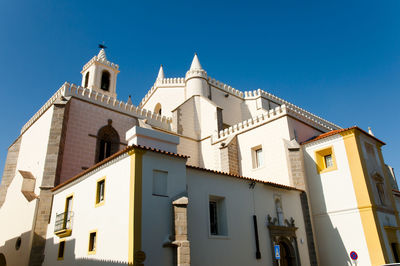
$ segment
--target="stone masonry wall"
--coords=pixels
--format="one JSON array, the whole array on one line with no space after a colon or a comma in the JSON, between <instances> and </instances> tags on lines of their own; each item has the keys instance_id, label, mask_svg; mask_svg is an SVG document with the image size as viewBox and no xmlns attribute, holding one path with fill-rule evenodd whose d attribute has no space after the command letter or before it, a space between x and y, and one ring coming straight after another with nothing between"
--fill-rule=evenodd
<instances>
[{"instance_id":1,"label":"stone masonry wall","mask_svg":"<svg viewBox=\"0 0 400 266\"><path fill-rule=\"evenodd\" d=\"M230 142L230 143L225 146L220 148L221 162L221 170L224 172L232 174L240 175L240 170L238 156L238 148L237 137L235 136Z\"/></svg>"},{"instance_id":2,"label":"stone masonry wall","mask_svg":"<svg viewBox=\"0 0 400 266\"><path fill-rule=\"evenodd\" d=\"M4 203L9 185L10 185L15 175L17 160L18 162L18 158L21 142L21 137L20 137L9 147L3 174L2 181L0 185L0 208Z\"/></svg>"},{"instance_id":3,"label":"stone masonry wall","mask_svg":"<svg viewBox=\"0 0 400 266\"><path fill-rule=\"evenodd\" d=\"M42 181L40 189L39 200L36 219L33 230L34 231L31 251L29 261L29 266L41 266L44 259L44 251L46 239L47 228L51 211L52 199L52 193L50 189L54 187L58 183L61 170L61 165L65 140L65 134L69 111L69 102L60 100L52 106L54 108L49 137Z\"/></svg>"}]
</instances>

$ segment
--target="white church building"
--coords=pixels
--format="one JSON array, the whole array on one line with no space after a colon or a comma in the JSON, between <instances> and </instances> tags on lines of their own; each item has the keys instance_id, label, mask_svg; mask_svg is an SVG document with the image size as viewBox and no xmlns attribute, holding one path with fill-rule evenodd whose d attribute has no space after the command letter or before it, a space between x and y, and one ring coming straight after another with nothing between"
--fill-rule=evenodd
<instances>
[{"instance_id":1,"label":"white church building","mask_svg":"<svg viewBox=\"0 0 400 266\"><path fill-rule=\"evenodd\" d=\"M371 133L357 127L343 128L261 89L243 92L210 77L201 65L196 54L184 78L165 78L162 65L154 84L138 106L118 100L116 83L120 67L107 59L105 51L101 49L82 69L82 82L80 86L65 82L22 128L19 136L9 147L0 190L0 265L289 265L378 265L400 261L400 222L399 218L400 196L392 168L385 164L380 148L386 144ZM275 246L279 246L280 260L276 259ZM357 261L350 257L351 251L358 254Z\"/></svg>"}]
</instances>

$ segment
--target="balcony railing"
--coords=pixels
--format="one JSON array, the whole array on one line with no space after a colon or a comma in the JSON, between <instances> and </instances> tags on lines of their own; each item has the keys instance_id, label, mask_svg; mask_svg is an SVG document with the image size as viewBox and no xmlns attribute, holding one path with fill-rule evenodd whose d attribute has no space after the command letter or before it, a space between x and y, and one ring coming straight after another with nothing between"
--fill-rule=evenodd
<instances>
[{"instance_id":1,"label":"balcony railing","mask_svg":"<svg viewBox=\"0 0 400 266\"><path fill-rule=\"evenodd\" d=\"M72 211L68 211L70 212L65 212L60 214L56 214L56 218L55 222L54 233L60 237L65 237L71 235L72 231L73 213Z\"/></svg>"}]
</instances>

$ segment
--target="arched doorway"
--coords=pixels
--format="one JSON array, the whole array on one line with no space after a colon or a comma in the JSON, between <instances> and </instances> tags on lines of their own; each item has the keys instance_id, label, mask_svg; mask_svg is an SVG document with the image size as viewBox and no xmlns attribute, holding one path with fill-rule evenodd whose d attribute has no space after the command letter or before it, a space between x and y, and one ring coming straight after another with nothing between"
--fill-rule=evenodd
<instances>
[{"instance_id":1,"label":"arched doorway","mask_svg":"<svg viewBox=\"0 0 400 266\"><path fill-rule=\"evenodd\" d=\"M296 265L295 258L295 254L292 253L294 253L292 250L291 245L289 245L285 242L287 241L281 241L279 242L281 254L280 266L294 266Z\"/></svg>"},{"instance_id":2,"label":"arched doorway","mask_svg":"<svg viewBox=\"0 0 400 266\"><path fill-rule=\"evenodd\" d=\"M7 265L6 262L5 255L2 253L0 253L0 266L6 266Z\"/></svg>"}]
</instances>

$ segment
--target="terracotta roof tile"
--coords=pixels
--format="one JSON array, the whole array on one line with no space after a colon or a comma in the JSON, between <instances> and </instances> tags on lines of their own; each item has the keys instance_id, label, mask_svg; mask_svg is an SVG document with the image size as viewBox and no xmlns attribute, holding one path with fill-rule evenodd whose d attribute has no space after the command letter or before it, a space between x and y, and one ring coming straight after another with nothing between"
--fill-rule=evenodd
<instances>
[{"instance_id":1,"label":"terracotta roof tile","mask_svg":"<svg viewBox=\"0 0 400 266\"><path fill-rule=\"evenodd\" d=\"M305 144L319 140L336 134L347 131L352 129L356 129L367 135L372 138L381 143L384 145L385 145L385 143L374 136L368 133L360 128L356 126L355 126L343 129L341 129L333 130L322 134L312 138L301 143L302 145Z\"/></svg>"},{"instance_id":2,"label":"terracotta roof tile","mask_svg":"<svg viewBox=\"0 0 400 266\"><path fill-rule=\"evenodd\" d=\"M236 178L241 179L258 182L270 186L284 189L291 190L303 191L303 190L295 188L295 187L288 186L281 184L271 182L267 181L264 181L248 177L246 177L234 174L223 172L215 170L208 169L190 165L188 165L185 167L198 170L205 171L228 176Z\"/></svg>"},{"instance_id":3,"label":"terracotta roof tile","mask_svg":"<svg viewBox=\"0 0 400 266\"><path fill-rule=\"evenodd\" d=\"M176 157L180 158L184 158L185 159L190 157L188 156L179 154L153 148L145 146L139 145L131 145L129 146L128 146L124 149L114 154L100 162L81 172L75 176L60 184L53 188L52 191L55 191L60 188L78 179L84 175L90 172L104 164L125 153L128 152L133 149L138 149L151 151Z\"/></svg>"}]
</instances>

